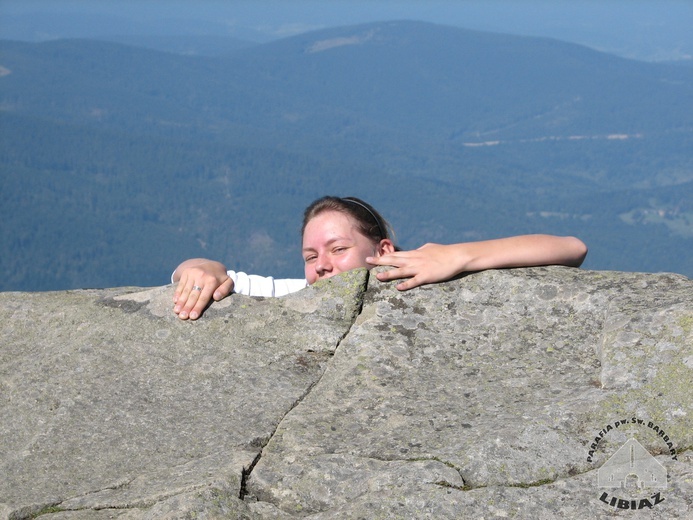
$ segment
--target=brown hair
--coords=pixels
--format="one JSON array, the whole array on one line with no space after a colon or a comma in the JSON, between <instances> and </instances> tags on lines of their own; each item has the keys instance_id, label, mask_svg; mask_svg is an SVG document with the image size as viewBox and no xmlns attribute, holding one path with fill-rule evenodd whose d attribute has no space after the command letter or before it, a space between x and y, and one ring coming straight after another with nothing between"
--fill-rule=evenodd
<instances>
[{"instance_id":1,"label":"brown hair","mask_svg":"<svg viewBox=\"0 0 693 520\"><path fill-rule=\"evenodd\" d=\"M309 221L318 215L326 211L337 211L345 214L353 218L356 222L360 233L372 240L376 244L385 239L391 239L394 243L394 233L389 223L370 205L362 200L355 197L349 197L343 198L332 196L326 196L316 200L308 206L304 212L303 222L301 230L302 235Z\"/></svg>"}]
</instances>

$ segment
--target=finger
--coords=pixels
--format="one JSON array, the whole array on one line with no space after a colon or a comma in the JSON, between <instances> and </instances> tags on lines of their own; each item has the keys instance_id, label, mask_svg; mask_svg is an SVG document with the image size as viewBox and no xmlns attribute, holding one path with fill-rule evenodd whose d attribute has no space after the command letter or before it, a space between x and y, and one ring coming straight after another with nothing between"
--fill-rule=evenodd
<instances>
[{"instance_id":1,"label":"finger","mask_svg":"<svg viewBox=\"0 0 693 520\"><path fill-rule=\"evenodd\" d=\"M366 262L373 265L388 266L398 266L409 257L409 253L405 252L394 252L392 253L386 253L382 255L378 256L367 257Z\"/></svg>"},{"instance_id":2,"label":"finger","mask_svg":"<svg viewBox=\"0 0 693 520\"><path fill-rule=\"evenodd\" d=\"M179 280L176 287L174 294L174 304L182 301L181 298L182 292L186 285L187 279L187 275L185 270Z\"/></svg>"},{"instance_id":3,"label":"finger","mask_svg":"<svg viewBox=\"0 0 693 520\"><path fill-rule=\"evenodd\" d=\"M195 320L199 318L203 313L211 301L214 290L213 284L212 286L202 289L193 308L189 313L189 317L191 320Z\"/></svg>"},{"instance_id":4,"label":"finger","mask_svg":"<svg viewBox=\"0 0 693 520\"><path fill-rule=\"evenodd\" d=\"M188 312L194 303L193 301L191 305L188 305L191 293L196 291L192 290L194 283L190 278L186 277L180 280L177 291L177 296L175 300L174 312L178 314L184 309L188 306ZM197 295L194 295L196 300Z\"/></svg>"},{"instance_id":5,"label":"finger","mask_svg":"<svg viewBox=\"0 0 693 520\"><path fill-rule=\"evenodd\" d=\"M395 274L396 269L392 269L390 270L376 273L376 278L380 281L384 282L389 281L395 279L397 279L396 272Z\"/></svg>"},{"instance_id":6,"label":"finger","mask_svg":"<svg viewBox=\"0 0 693 520\"><path fill-rule=\"evenodd\" d=\"M185 302L178 314L179 318L184 319L188 319L192 311L197 303L202 291L201 290L202 288L197 285L189 284L190 286L188 289L187 285L183 292L180 300Z\"/></svg>"},{"instance_id":7,"label":"finger","mask_svg":"<svg viewBox=\"0 0 693 520\"><path fill-rule=\"evenodd\" d=\"M412 269L398 267L400 268L395 268L385 271L377 273L376 274L377 279L384 282L394 280L405 278L409 278L415 275L417 273Z\"/></svg>"},{"instance_id":8,"label":"finger","mask_svg":"<svg viewBox=\"0 0 693 520\"><path fill-rule=\"evenodd\" d=\"M395 286L400 291L404 291L412 289L420 286L424 284L424 281L419 280L415 277L413 277L400 283Z\"/></svg>"},{"instance_id":9,"label":"finger","mask_svg":"<svg viewBox=\"0 0 693 520\"><path fill-rule=\"evenodd\" d=\"M419 254L412 251L400 252L390 253L373 259L377 261L378 265L391 267L401 269L407 269L411 271L416 265L420 265L422 260Z\"/></svg>"},{"instance_id":10,"label":"finger","mask_svg":"<svg viewBox=\"0 0 693 520\"><path fill-rule=\"evenodd\" d=\"M368 257L365 259L368 264L379 266L380 265L391 265L389 264L388 264L386 259L384 260L385 256L381 256L377 257Z\"/></svg>"},{"instance_id":11,"label":"finger","mask_svg":"<svg viewBox=\"0 0 693 520\"><path fill-rule=\"evenodd\" d=\"M227 279L214 291L213 296L214 300L218 301L224 298L230 294L233 290L234 284L233 280L228 276Z\"/></svg>"}]
</instances>

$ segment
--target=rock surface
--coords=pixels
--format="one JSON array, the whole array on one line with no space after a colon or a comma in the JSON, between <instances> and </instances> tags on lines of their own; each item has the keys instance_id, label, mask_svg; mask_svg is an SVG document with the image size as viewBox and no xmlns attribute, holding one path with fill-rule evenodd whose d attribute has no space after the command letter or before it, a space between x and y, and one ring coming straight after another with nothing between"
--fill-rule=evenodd
<instances>
[{"instance_id":1,"label":"rock surface","mask_svg":"<svg viewBox=\"0 0 693 520\"><path fill-rule=\"evenodd\" d=\"M213 305L198 322L181 322L171 312L172 288L90 290L48 293L0 293L0 519L317 518L571 518L575 517L690 518L693 508L693 282L683 276L589 271L555 267L478 272L457 280L401 293L358 269L281 299L264 299L235 296ZM632 467L664 467L669 478L636 490L631 476L624 488L604 486L597 474L631 437L649 452L645 459L630 458Z\"/></svg>"}]
</instances>

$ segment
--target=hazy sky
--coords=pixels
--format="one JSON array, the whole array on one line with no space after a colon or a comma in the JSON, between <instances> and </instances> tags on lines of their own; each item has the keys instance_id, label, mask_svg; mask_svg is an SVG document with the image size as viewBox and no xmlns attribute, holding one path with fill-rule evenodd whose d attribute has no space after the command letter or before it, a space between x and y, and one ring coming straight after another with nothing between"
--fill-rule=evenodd
<instances>
[{"instance_id":1,"label":"hazy sky","mask_svg":"<svg viewBox=\"0 0 693 520\"><path fill-rule=\"evenodd\" d=\"M428 21L474 29L538 36L547 36L588 45L606 51L643 59L691 59L693 52L693 0L327 0L6 0L0 0L0 37L29 40L36 40L75 36L94 37L116 34L203 34L226 35L257 41L265 41L313 29L374 21L405 19Z\"/></svg>"}]
</instances>

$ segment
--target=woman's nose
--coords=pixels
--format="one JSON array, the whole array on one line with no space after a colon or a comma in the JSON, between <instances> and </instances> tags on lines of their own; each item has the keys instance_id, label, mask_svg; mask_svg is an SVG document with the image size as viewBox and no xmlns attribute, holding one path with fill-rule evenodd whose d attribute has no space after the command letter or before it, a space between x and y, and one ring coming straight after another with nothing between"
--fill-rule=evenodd
<instances>
[{"instance_id":1,"label":"woman's nose","mask_svg":"<svg viewBox=\"0 0 693 520\"><path fill-rule=\"evenodd\" d=\"M323 276L323 275L332 271L332 264L329 258L326 255L318 257L316 264L316 272L319 276Z\"/></svg>"}]
</instances>

